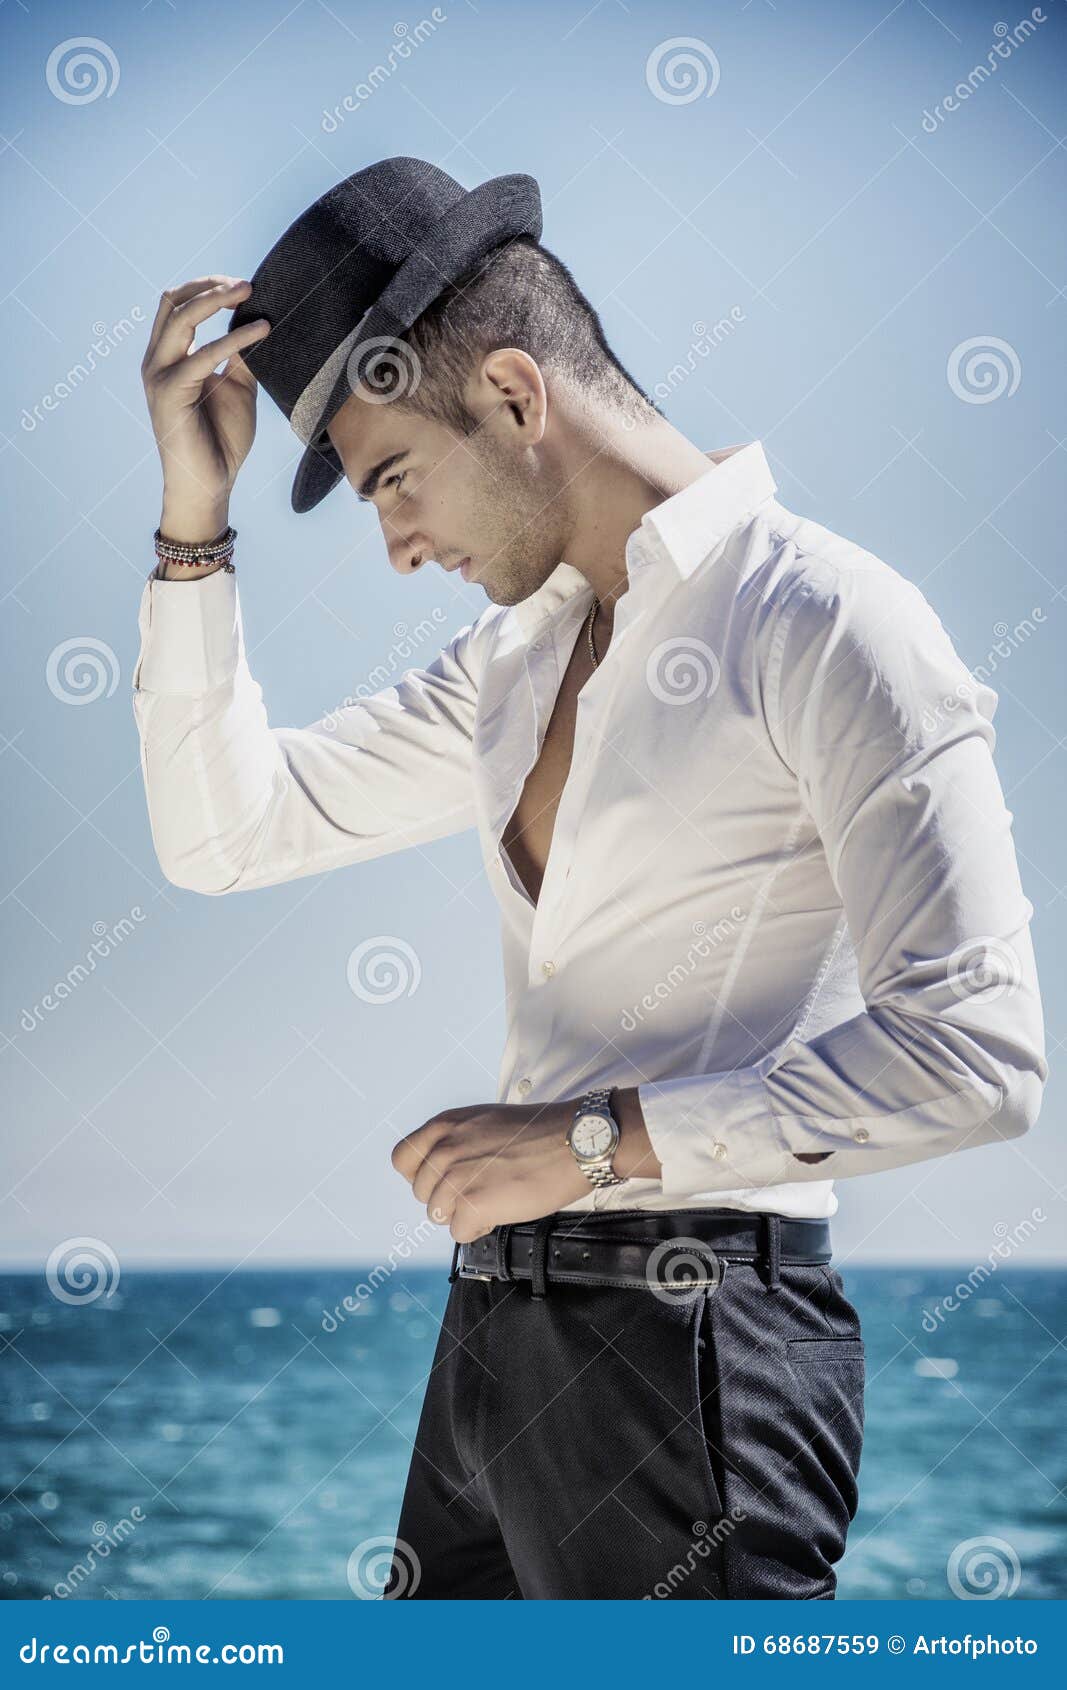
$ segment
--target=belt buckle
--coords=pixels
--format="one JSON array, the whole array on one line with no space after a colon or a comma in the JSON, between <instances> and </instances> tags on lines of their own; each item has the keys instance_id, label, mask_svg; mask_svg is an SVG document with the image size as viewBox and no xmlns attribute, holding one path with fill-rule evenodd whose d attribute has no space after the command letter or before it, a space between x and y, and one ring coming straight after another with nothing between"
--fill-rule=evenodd
<instances>
[{"instance_id":1,"label":"belt buckle","mask_svg":"<svg viewBox=\"0 0 1067 1690\"><path fill-rule=\"evenodd\" d=\"M460 1277L471 1280L490 1283L499 1275L478 1268L472 1261L465 1263L461 1254ZM483 1246L485 1253L492 1259L489 1249L489 1234L473 1242ZM474 1248L471 1246L462 1246L461 1250L468 1248Z\"/></svg>"}]
</instances>

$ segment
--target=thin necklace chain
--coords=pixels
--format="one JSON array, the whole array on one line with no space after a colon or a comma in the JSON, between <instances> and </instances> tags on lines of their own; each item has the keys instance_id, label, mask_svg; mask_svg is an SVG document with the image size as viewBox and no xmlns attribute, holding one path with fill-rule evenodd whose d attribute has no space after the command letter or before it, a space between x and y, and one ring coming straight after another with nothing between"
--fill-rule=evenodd
<instances>
[{"instance_id":1,"label":"thin necklace chain","mask_svg":"<svg viewBox=\"0 0 1067 1690\"><path fill-rule=\"evenodd\" d=\"M596 615L600 605L599 599L595 597L591 606L587 625L588 645L593 668L598 668L598 660L593 631Z\"/></svg>"}]
</instances>

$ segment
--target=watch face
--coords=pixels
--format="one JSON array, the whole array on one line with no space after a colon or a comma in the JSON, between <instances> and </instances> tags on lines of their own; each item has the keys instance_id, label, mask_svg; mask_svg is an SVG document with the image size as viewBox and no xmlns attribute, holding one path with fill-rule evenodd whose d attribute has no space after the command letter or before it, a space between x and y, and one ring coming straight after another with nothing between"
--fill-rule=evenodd
<instances>
[{"instance_id":1,"label":"watch face","mask_svg":"<svg viewBox=\"0 0 1067 1690\"><path fill-rule=\"evenodd\" d=\"M614 1122L598 1114L586 1114L578 1118L572 1128L570 1137L574 1152L584 1160L607 1155L616 1145L618 1134Z\"/></svg>"}]
</instances>

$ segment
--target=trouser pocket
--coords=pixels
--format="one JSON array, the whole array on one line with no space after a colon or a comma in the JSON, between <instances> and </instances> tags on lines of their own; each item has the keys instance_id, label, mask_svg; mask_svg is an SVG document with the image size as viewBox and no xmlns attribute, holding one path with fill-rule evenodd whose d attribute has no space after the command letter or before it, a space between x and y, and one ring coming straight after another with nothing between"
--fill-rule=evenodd
<instances>
[{"instance_id":1,"label":"trouser pocket","mask_svg":"<svg viewBox=\"0 0 1067 1690\"><path fill-rule=\"evenodd\" d=\"M733 1264L723 1285L702 1307L696 1375L703 1433L721 1517L733 1525L722 1546L726 1596L733 1598L817 1599L832 1596L836 1583L833 1567L843 1552L848 1525L855 1512L863 1423L864 1356L857 1320L834 1302L838 1292L821 1268L783 1267L780 1291L769 1291L754 1268Z\"/></svg>"}]
</instances>

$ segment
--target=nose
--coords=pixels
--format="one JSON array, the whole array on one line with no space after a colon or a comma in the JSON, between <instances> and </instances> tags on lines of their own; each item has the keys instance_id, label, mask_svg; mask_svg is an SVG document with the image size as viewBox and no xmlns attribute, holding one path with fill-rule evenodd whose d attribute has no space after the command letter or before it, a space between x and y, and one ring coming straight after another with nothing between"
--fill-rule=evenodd
<instances>
[{"instance_id":1,"label":"nose","mask_svg":"<svg viewBox=\"0 0 1067 1690\"><path fill-rule=\"evenodd\" d=\"M433 549L428 537L418 534L401 536L383 522L383 528L390 565L400 575L410 575L433 558Z\"/></svg>"}]
</instances>

